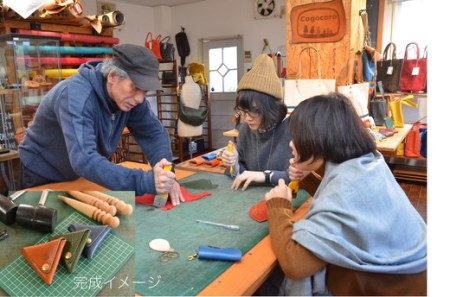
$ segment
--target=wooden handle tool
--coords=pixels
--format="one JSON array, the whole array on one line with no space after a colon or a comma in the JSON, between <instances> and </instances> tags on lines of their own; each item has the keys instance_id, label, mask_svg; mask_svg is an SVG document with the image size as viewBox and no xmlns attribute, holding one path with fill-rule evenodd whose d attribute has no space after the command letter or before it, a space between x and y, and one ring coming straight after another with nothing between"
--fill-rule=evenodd
<instances>
[{"instance_id":1,"label":"wooden handle tool","mask_svg":"<svg viewBox=\"0 0 450 297\"><path fill-rule=\"evenodd\" d=\"M298 180L294 180L290 182L288 186L292 191L292 192L294 195L299 191L300 185L300 181Z\"/></svg>"},{"instance_id":2,"label":"wooden handle tool","mask_svg":"<svg viewBox=\"0 0 450 297\"><path fill-rule=\"evenodd\" d=\"M107 194L97 191L83 191L83 193L85 193L95 197L104 201L110 204L111 205L115 206L119 214L126 215L130 215L133 211L133 207L131 204L127 204L123 201L117 198Z\"/></svg>"},{"instance_id":3,"label":"wooden handle tool","mask_svg":"<svg viewBox=\"0 0 450 297\"><path fill-rule=\"evenodd\" d=\"M159 207L163 207L166 205L168 198L169 194L167 193L165 194L156 194L155 196L153 205ZM165 167L164 165L164 170L167 171L171 171L172 169L172 165L166 165Z\"/></svg>"},{"instance_id":4,"label":"wooden handle tool","mask_svg":"<svg viewBox=\"0 0 450 297\"><path fill-rule=\"evenodd\" d=\"M227 151L233 153L233 144L229 141L227 145ZM233 174L234 172L234 166L230 166L230 174Z\"/></svg>"},{"instance_id":5,"label":"wooden handle tool","mask_svg":"<svg viewBox=\"0 0 450 297\"><path fill-rule=\"evenodd\" d=\"M85 203L96 207L112 215L112 216L116 216L117 210L115 206L111 205L106 202L91 195L77 191L67 191L68 195L69 194L78 200Z\"/></svg>"},{"instance_id":6,"label":"wooden handle tool","mask_svg":"<svg viewBox=\"0 0 450 297\"><path fill-rule=\"evenodd\" d=\"M89 205L74 199L60 195L57 197L62 200L67 204L72 207L76 210L94 220L103 224L107 224L112 228L116 228L119 226L120 222L119 218L114 216L99 209L94 206Z\"/></svg>"}]
</instances>

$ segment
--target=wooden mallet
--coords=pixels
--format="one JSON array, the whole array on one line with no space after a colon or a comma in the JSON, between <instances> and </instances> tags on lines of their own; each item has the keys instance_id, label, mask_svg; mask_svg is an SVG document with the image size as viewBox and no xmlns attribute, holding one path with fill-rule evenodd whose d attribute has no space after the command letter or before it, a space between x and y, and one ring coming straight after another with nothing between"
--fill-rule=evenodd
<instances>
[{"instance_id":1,"label":"wooden mallet","mask_svg":"<svg viewBox=\"0 0 450 297\"><path fill-rule=\"evenodd\" d=\"M94 220L103 224L107 224L112 228L116 228L119 226L120 222L119 218L114 216L99 209L93 206L84 203L74 199L60 195L57 197L62 200L67 204L72 207L76 210Z\"/></svg>"},{"instance_id":2,"label":"wooden mallet","mask_svg":"<svg viewBox=\"0 0 450 297\"><path fill-rule=\"evenodd\" d=\"M85 193L95 197L104 201L116 207L118 212L123 215L130 215L133 211L133 207L131 204L127 204L123 201L117 198L107 194L97 191L83 191L83 193Z\"/></svg>"},{"instance_id":3,"label":"wooden mallet","mask_svg":"<svg viewBox=\"0 0 450 297\"><path fill-rule=\"evenodd\" d=\"M67 191L68 195L69 194L78 200L85 203L96 207L114 216L116 215L117 211L116 207L113 205L108 204L107 202L97 198L91 195L77 191Z\"/></svg>"}]
</instances>

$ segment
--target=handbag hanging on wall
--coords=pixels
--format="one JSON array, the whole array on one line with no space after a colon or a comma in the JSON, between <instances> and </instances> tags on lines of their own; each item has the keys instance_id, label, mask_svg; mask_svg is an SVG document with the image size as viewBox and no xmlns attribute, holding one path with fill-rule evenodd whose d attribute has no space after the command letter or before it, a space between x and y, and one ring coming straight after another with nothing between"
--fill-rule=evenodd
<instances>
[{"instance_id":1,"label":"handbag hanging on wall","mask_svg":"<svg viewBox=\"0 0 450 297\"><path fill-rule=\"evenodd\" d=\"M416 93L425 90L427 82L427 57L420 57L420 52L418 44L413 41L406 46L400 78L400 90L404 92L412 92ZM412 46L416 46L416 57L412 59L408 59L408 49Z\"/></svg>"},{"instance_id":2,"label":"handbag hanging on wall","mask_svg":"<svg viewBox=\"0 0 450 297\"><path fill-rule=\"evenodd\" d=\"M162 38L160 42L160 49L161 55L163 60L171 61L174 60L174 51L175 51L173 43L170 43L170 36L165 36L167 37Z\"/></svg>"},{"instance_id":3,"label":"handbag hanging on wall","mask_svg":"<svg viewBox=\"0 0 450 297\"><path fill-rule=\"evenodd\" d=\"M318 95L324 95L335 91L336 79L322 79L321 75L320 56L317 50L313 47L305 47L298 56L299 62L297 74L297 79L289 79L285 80L285 84L284 101L290 111L291 111L302 101L311 97ZM302 54L305 50L309 50L311 54L311 50L315 52L317 56L317 67L318 79L311 79L311 71L308 79L302 79L302 75L301 73L302 67L301 62L302 58ZM311 65L311 59L310 61L310 67Z\"/></svg>"},{"instance_id":4,"label":"handbag hanging on wall","mask_svg":"<svg viewBox=\"0 0 450 297\"><path fill-rule=\"evenodd\" d=\"M403 63L403 59L397 59L396 54L396 47L395 43L391 42L384 48L383 55L383 59L377 62L377 80L382 81L385 92L391 92L393 93L399 91L400 76ZM389 49L390 51L390 57L389 54Z\"/></svg>"},{"instance_id":5,"label":"handbag hanging on wall","mask_svg":"<svg viewBox=\"0 0 450 297\"><path fill-rule=\"evenodd\" d=\"M159 34L154 40L153 35L151 32L148 32L145 41L145 47L152 51L158 60L162 60L162 58L160 48L161 35Z\"/></svg>"}]
</instances>

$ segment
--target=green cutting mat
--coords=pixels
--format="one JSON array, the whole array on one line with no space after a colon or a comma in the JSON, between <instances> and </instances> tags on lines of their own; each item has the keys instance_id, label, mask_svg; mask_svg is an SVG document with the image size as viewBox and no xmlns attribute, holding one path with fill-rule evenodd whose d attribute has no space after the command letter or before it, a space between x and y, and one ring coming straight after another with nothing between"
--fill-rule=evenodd
<instances>
[{"instance_id":1,"label":"green cutting mat","mask_svg":"<svg viewBox=\"0 0 450 297\"><path fill-rule=\"evenodd\" d=\"M199 172L180 181L181 185L186 184L186 189L191 193L211 192L213 194L199 200L181 204L170 211L163 211L147 205L137 204L135 213L136 225L136 271L135 288L137 293L148 296L192 296L197 294L212 281L234 263L222 261L187 260L188 256L194 254L200 245L207 245L224 248L229 247L236 247L245 253L268 234L268 222L260 223L253 220L248 214L249 208L264 198L264 194L271 188L264 186L252 186L245 191L231 189L232 180L224 175ZM168 240L172 248L180 254L179 258L166 262L159 261L160 252L154 251L149 248L149 242L157 238L162 238ZM196 223L196 219L239 225L241 231L233 231L214 226ZM302 190L294 201L296 208L310 196ZM201 189L195 186L196 182L204 184L207 179L218 188Z\"/></svg>"},{"instance_id":2,"label":"green cutting mat","mask_svg":"<svg viewBox=\"0 0 450 297\"><path fill-rule=\"evenodd\" d=\"M106 286L117 286L120 281L114 279L115 274L128 260L134 254L134 247L114 234L110 233L97 251L94 259L87 259L81 256L75 271L72 273L67 272L63 266L59 265L51 285L46 285L34 270L33 270L24 257L20 256L13 261L0 271L0 285L6 292L12 296L96 296L102 288ZM36 244L47 242L50 236L69 232L67 229L70 224L99 224L76 212L74 212L61 222L56 228L53 234L47 235L41 238Z\"/></svg>"}]
</instances>

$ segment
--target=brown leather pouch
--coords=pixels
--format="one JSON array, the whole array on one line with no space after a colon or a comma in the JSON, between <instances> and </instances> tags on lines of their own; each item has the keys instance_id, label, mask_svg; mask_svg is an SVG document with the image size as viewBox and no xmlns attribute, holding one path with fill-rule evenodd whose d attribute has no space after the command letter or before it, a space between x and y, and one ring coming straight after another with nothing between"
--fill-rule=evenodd
<instances>
[{"instance_id":1,"label":"brown leather pouch","mask_svg":"<svg viewBox=\"0 0 450 297\"><path fill-rule=\"evenodd\" d=\"M86 244L89 237L91 231L88 229L83 230L67 233L53 237L49 240L53 240L57 238L63 238L67 241L62 254L61 261L69 273L74 271L81 256L83 250Z\"/></svg>"},{"instance_id":2,"label":"brown leather pouch","mask_svg":"<svg viewBox=\"0 0 450 297\"><path fill-rule=\"evenodd\" d=\"M45 283L49 285L51 284L63 251L66 241L64 238L59 238L52 241L32 246L22 248L22 254L27 261L31 266L36 273L40 276Z\"/></svg>"}]
</instances>

